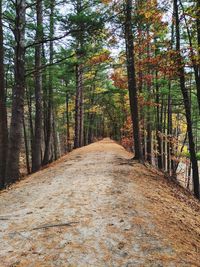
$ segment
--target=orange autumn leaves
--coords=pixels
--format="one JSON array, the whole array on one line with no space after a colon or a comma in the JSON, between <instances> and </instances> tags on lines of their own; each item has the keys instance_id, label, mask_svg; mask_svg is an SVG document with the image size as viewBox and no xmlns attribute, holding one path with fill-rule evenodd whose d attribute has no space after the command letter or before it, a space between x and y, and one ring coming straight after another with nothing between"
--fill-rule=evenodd
<instances>
[{"instance_id":1,"label":"orange autumn leaves","mask_svg":"<svg viewBox=\"0 0 200 267\"><path fill-rule=\"evenodd\" d=\"M116 69L111 75L111 79L112 79L115 86L116 87L122 89L126 89L128 88L127 81L128 83L127 78L127 74L126 76L123 72L123 70L121 67L120 69Z\"/></svg>"},{"instance_id":2,"label":"orange autumn leaves","mask_svg":"<svg viewBox=\"0 0 200 267\"><path fill-rule=\"evenodd\" d=\"M87 63L90 65L95 65L103 63L108 63L112 61L112 59L110 55L110 52L108 51L103 51L102 53L95 55L91 58L89 59Z\"/></svg>"}]
</instances>

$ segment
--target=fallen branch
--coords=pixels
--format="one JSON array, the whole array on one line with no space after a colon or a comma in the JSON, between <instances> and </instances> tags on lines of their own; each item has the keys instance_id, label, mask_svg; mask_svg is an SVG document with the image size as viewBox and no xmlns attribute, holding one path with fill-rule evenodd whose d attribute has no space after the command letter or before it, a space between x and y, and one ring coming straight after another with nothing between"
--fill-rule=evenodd
<instances>
[{"instance_id":1,"label":"fallen branch","mask_svg":"<svg viewBox=\"0 0 200 267\"><path fill-rule=\"evenodd\" d=\"M9 218L7 218L3 217L5 218L0 218L0 220L9 220Z\"/></svg>"},{"instance_id":2,"label":"fallen branch","mask_svg":"<svg viewBox=\"0 0 200 267\"><path fill-rule=\"evenodd\" d=\"M67 222L69 223L54 224L48 224L41 226L36 227L31 230L34 230L45 229L55 227L70 226L73 224L77 224L79 222Z\"/></svg>"}]
</instances>

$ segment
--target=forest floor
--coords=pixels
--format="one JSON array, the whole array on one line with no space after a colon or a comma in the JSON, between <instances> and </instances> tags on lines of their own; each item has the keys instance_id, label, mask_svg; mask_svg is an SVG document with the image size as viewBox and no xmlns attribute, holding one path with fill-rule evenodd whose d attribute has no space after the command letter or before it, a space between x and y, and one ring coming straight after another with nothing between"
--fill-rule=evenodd
<instances>
[{"instance_id":1,"label":"forest floor","mask_svg":"<svg viewBox=\"0 0 200 267\"><path fill-rule=\"evenodd\" d=\"M104 140L74 151L42 171L28 177L0 193L0 267L50 267L85 266L99 267L165 266L200 266L200 204L190 195L173 183L165 179L161 173L130 160L132 155L124 150L121 146L108 139Z\"/></svg>"}]
</instances>

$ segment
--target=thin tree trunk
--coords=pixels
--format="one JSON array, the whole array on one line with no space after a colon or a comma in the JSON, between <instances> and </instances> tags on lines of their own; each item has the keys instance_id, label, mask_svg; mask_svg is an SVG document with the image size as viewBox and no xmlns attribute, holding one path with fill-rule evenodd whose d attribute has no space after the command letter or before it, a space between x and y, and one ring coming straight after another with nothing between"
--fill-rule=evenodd
<instances>
[{"instance_id":1,"label":"thin tree trunk","mask_svg":"<svg viewBox=\"0 0 200 267\"><path fill-rule=\"evenodd\" d=\"M23 120L23 125L24 139L25 147L26 157L26 161L27 173L30 174L31 172L31 170L29 160L29 149L27 135L25 121L24 117Z\"/></svg>"},{"instance_id":2,"label":"thin tree trunk","mask_svg":"<svg viewBox=\"0 0 200 267\"><path fill-rule=\"evenodd\" d=\"M156 118L157 121L156 126L156 133L158 148L158 167L161 171L163 168L162 145L162 140L161 136L162 132L162 109L160 109L160 100L158 80L158 72L156 69L156 102L157 106L156 111L157 111ZM156 50L155 55L157 55L157 51Z\"/></svg>"},{"instance_id":3,"label":"thin tree trunk","mask_svg":"<svg viewBox=\"0 0 200 267\"><path fill-rule=\"evenodd\" d=\"M40 169L42 160L41 157L42 135L42 74L40 70L42 63L41 59L42 53L42 44L37 44L35 48L35 98L36 104L35 125L35 133L33 141L32 160L32 172L38 171ZM42 40L43 32L42 25L43 21L42 10L42 0L36 0L37 25L36 38L36 42L40 42L41 38Z\"/></svg>"},{"instance_id":4,"label":"thin tree trunk","mask_svg":"<svg viewBox=\"0 0 200 267\"><path fill-rule=\"evenodd\" d=\"M81 88L81 83L80 79L81 79L80 71L80 67L78 64L76 67L76 92L75 109L75 132L74 147L75 149L80 147L80 137L81 129L80 131L81 126L80 124L81 118L80 120L81 114L80 109L81 95L81 91L80 86Z\"/></svg>"},{"instance_id":5,"label":"thin tree trunk","mask_svg":"<svg viewBox=\"0 0 200 267\"><path fill-rule=\"evenodd\" d=\"M175 169L174 168L174 162L173 158L174 152L172 140L172 132L173 128L172 115L172 108L171 91L171 83L169 83L168 103L168 129L167 127L168 143L167 147L168 153L168 171L170 176L171 174L171 170Z\"/></svg>"},{"instance_id":6,"label":"thin tree trunk","mask_svg":"<svg viewBox=\"0 0 200 267\"><path fill-rule=\"evenodd\" d=\"M67 132L66 130L67 134L66 138L67 140L66 139L67 143L66 141L67 144L67 152L70 152L71 149L70 144L70 127L69 112L69 95L70 94L66 93L66 116L67 128Z\"/></svg>"},{"instance_id":7,"label":"thin tree trunk","mask_svg":"<svg viewBox=\"0 0 200 267\"><path fill-rule=\"evenodd\" d=\"M84 118L83 97L83 69L82 62L81 62L84 55L83 51L84 39L83 35L84 31L84 27L85 27L83 23L77 22L77 27L80 31L77 36L76 40L77 44L77 48L76 51L77 57L76 76L76 91L75 112L75 133L74 144L74 148L77 148L83 146L84 140ZM75 1L76 5L76 12L77 16L81 15L81 13L84 9L84 6L82 1L81 0L77 0Z\"/></svg>"},{"instance_id":8,"label":"thin tree trunk","mask_svg":"<svg viewBox=\"0 0 200 267\"><path fill-rule=\"evenodd\" d=\"M197 26L197 35L198 51L198 63L196 67L195 73L195 77L197 86L197 94L199 109L199 113L200 111L200 0L197 0L197 16L196 14L197 22L196 20Z\"/></svg>"},{"instance_id":9,"label":"thin tree trunk","mask_svg":"<svg viewBox=\"0 0 200 267\"><path fill-rule=\"evenodd\" d=\"M52 129L52 121L53 101L53 76L52 67L50 67L49 70L49 75L48 94L48 103L47 112L46 131L45 151L44 153L43 164L44 165L48 164L51 160L50 153L51 153L51 149ZM53 37L54 33L54 14L55 0L51 0L50 5L50 39L54 38ZM53 41L51 39L50 43L50 59L49 63L52 64L53 64L53 56L54 52Z\"/></svg>"},{"instance_id":10,"label":"thin tree trunk","mask_svg":"<svg viewBox=\"0 0 200 267\"><path fill-rule=\"evenodd\" d=\"M147 108L147 160L151 165L152 163L152 123L151 112L151 108L149 105ZM148 65L147 72L149 76L150 74L150 69L149 65L150 61L150 52L149 35L149 29L147 26L147 37L148 41L147 48L147 55ZM152 100L151 99L151 85L150 81L147 81L147 85L148 101Z\"/></svg>"},{"instance_id":11,"label":"thin tree trunk","mask_svg":"<svg viewBox=\"0 0 200 267\"><path fill-rule=\"evenodd\" d=\"M0 0L0 187L1 189L4 185L5 180L6 160L8 141L8 137L7 120L6 99L5 85L4 68L4 58L3 33L2 12L2 0Z\"/></svg>"},{"instance_id":12,"label":"thin tree trunk","mask_svg":"<svg viewBox=\"0 0 200 267\"><path fill-rule=\"evenodd\" d=\"M31 149L31 153L30 153L32 156L33 140L34 132L33 127L32 112L32 105L31 92L29 96L28 89L26 88L25 90L27 102L28 108L28 115L29 127L30 135Z\"/></svg>"},{"instance_id":13,"label":"thin tree trunk","mask_svg":"<svg viewBox=\"0 0 200 267\"><path fill-rule=\"evenodd\" d=\"M164 100L165 99L162 99L162 103L161 116L160 121L162 125L163 122L163 128L161 125L162 131L162 132L164 135L164 137L162 139L161 151L162 155L162 169L167 170L167 164L166 160L167 156L166 158L167 152L167 136L166 138L167 132L166 133L167 125L166 127L167 123L167 106Z\"/></svg>"},{"instance_id":14,"label":"thin tree trunk","mask_svg":"<svg viewBox=\"0 0 200 267\"><path fill-rule=\"evenodd\" d=\"M47 76L47 72L45 69L42 74L42 81L43 95L42 93L43 99L43 128L44 144L48 143L47 142L47 127L48 109L48 91ZM45 51L45 47L43 43L42 48L42 64L45 65L47 64L46 60ZM45 150L45 147L44 148ZM43 162L42 163L43 165Z\"/></svg>"},{"instance_id":15,"label":"thin tree trunk","mask_svg":"<svg viewBox=\"0 0 200 267\"><path fill-rule=\"evenodd\" d=\"M57 134L56 125L56 117L55 110L54 110L52 115L52 119L53 133L53 140L54 156L54 160L57 160L58 159L60 155L58 154L60 154L59 151L60 151L59 146L58 138Z\"/></svg>"},{"instance_id":16,"label":"thin tree trunk","mask_svg":"<svg viewBox=\"0 0 200 267\"><path fill-rule=\"evenodd\" d=\"M79 147L82 147L84 144L84 105L83 98L84 100L83 91L83 70L81 64L80 66L80 135L79 133L80 138L79 143Z\"/></svg>"}]
</instances>

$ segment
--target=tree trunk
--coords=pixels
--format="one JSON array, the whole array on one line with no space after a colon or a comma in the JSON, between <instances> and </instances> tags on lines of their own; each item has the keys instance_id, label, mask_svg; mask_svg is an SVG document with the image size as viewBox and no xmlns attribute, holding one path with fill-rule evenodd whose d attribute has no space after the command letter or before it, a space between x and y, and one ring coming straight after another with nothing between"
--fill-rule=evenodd
<instances>
[{"instance_id":1,"label":"tree trunk","mask_svg":"<svg viewBox=\"0 0 200 267\"><path fill-rule=\"evenodd\" d=\"M172 132L173 128L172 115L172 108L171 91L171 83L169 83L168 103L168 122L167 133L168 137L167 150L168 158L167 156L168 162L168 172L170 176L171 174L171 170L175 169L174 168L174 162L173 158L174 152L172 140Z\"/></svg>"},{"instance_id":2,"label":"tree trunk","mask_svg":"<svg viewBox=\"0 0 200 267\"><path fill-rule=\"evenodd\" d=\"M133 126L134 143L135 151L135 159L140 160L142 160L142 154L140 137L139 120L138 101L137 90L135 72L134 50L133 36L132 27L132 0L126 0L125 13L125 37L126 47L127 69L128 81L129 99L130 103L131 115Z\"/></svg>"},{"instance_id":3,"label":"tree trunk","mask_svg":"<svg viewBox=\"0 0 200 267\"><path fill-rule=\"evenodd\" d=\"M25 15L26 5L25 0L20 1L16 0L15 3L16 13L14 34L15 36L15 82L13 90L12 109L11 124L10 128L9 141L8 153L6 169L6 184L9 184L19 179L20 175L19 167L20 151L22 136L23 117L24 101L25 77Z\"/></svg>"},{"instance_id":4,"label":"tree trunk","mask_svg":"<svg viewBox=\"0 0 200 267\"><path fill-rule=\"evenodd\" d=\"M25 147L26 157L26 161L27 173L30 174L31 172L31 170L29 160L29 149L27 135L25 122L25 118L23 118L23 125L24 139Z\"/></svg>"},{"instance_id":5,"label":"tree trunk","mask_svg":"<svg viewBox=\"0 0 200 267\"><path fill-rule=\"evenodd\" d=\"M33 140L34 132L33 127L32 112L32 105L31 92L29 96L28 88L25 89L25 90L27 102L28 107L28 111L29 127L30 135L31 149L31 153L32 155Z\"/></svg>"},{"instance_id":6,"label":"tree trunk","mask_svg":"<svg viewBox=\"0 0 200 267\"><path fill-rule=\"evenodd\" d=\"M162 161L162 169L166 171L167 169L167 138L167 131L166 133L167 127L167 105L165 100L163 98L162 100L161 116L160 121L162 125L163 123L163 126L161 125L162 132L164 135L163 139L162 137L161 147L161 151L162 157L161 155Z\"/></svg>"},{"instance_id":7,"label":"tree trunk","mask_svg":"<svg viewBox=\"0 0 200 267\"><path fill-rule=\"evenodd\" d=\"M47 112L46 131L45 149L43 161L43 165L44 165L48 164L51 160L50 154L51 150L52 128L52 121L53 101L53 76L52 67L50 67L49 70L49 75L48 94L48 103ZM54 33L54 14L55 0L51 0L50 5L50 11L51 9L50 16L50 39L54 38L53 37ZM49 64L53 64L53 53L54 55L53 41L51 39L50 43L50 59Z\"/></svg>"},{"instance_id":8,"label":"tree trunk","mask_svg":"<svg viewBox=\"0 0 200 267\"><path fill-rule=\"evenodd\" d=\"M151 165L152 163L152 123L151 108L149 105L147 108L147 160ZM150 75L150 71L151 72L149 64L150 64L150 52L149 35L149 27L147 27L147 37L148 41L147 48L147 57L148 63L147 74ZM149 81L147 81L147 85L148 101L151 101L151 82Z\"/></svg>"},{"instance_id":9,"label":"tree trunk","mask_svg":"<svg viewBox=\"0 0 200 267\"><path fill-rule=\"evenodd\" d=\"M185 21L186 27L189 43L191 50L191 59L194 71L195 82L196 84L197 94L197 98L199 110L199 114L200 112L200 62L200 50L199 52L200 44L200 0L197 0L197 11L196 16L197 34L197 39L198 49L197 53L198 57L198 60L195 60L196 56L193 49L192 38L187 20L185 14L185 10L181 0L180 3L183 12L183 16Z\"/></svg>"},{"instance_id":10,"label":"tree trunk","mask_svg":"<svg viewBox=\"0 0 200 267\"><path fill-rule=\"evenodd\" d=\"M56 117L55 110L53 110L52 119L52 123L53 133L52 131L53 139L53 146L54 150L53 148L54 154L54 160L57 160L60 156L59 150L60 151L59 145L57 132Z\"/></svg>"},{"instance_id":11,"label":"tree trunk","mask_svg":"<svg viewBox=\"0 0 200 267\"><path fill-rule=\"evenodd\" d=\"M75 112L75 133L74 148L77 148L83 146L83 134L84 122L83 102L83 72L81 64L78 64L76 68L76 93ZM79 55L78 58L80 57Z\"/></svg>"},{"instance_id":12,"label":"tree trunk","mask_svg":"<svg viewBox=\"0 0 200 267\"><path fill-rule=\"evenodd\" d=\"M79 148L80 144L80 131L81 133L80 126L81 128L80 121L80 115L81 117L80 108L81 95L80 88L80 71L80 67L78 64L76 67L76 92L75 109L75 133L74 146L75 150L77 148Z\"/></svg>"},{"instance_id":13,"label":"tree trunk","mask_svg":"<svg viewBox=\"0 0 200 267\"><path fill-rule=\"evenodd\" d=\"M82 65L80 65L80 135L79 133L80 138L79 143L79 147L82 147L84 144L84 105L83 98L84 100L83 91L83 72Z\"/></svg>"},{"instance_id":14,"label":"tree trunk","mask_svg":"<svg viewBox=\"0 0 200 267\"><path fill-rule=\"evenodd\" d=\"M197 24L197 35L198 51L198 63L196 67L195 73L195 77L197 88L197 94L199 109L199 113L200 111L200 0L197 0L197 16L196 14L197 22L196 20Z\"/></svg>"},{"instance_id":15,"label":"tree trunk","mask_svg":"<svg viewBox=\"0 0 200 267\"><path fill-rule=\"evenodd\" d=\"M6 101L5 83L4 70L4 58L3 33L2 12L2 0L0 0L0 187L1 189L4 185L6 162L8 139L7 118Z\"/></svg>"},{"instance_id":16,"label":"tree trunk","mask_svg":"<svg viewBox=\"0 0 200 267\"><path fill-rule=\"evenodd\" d=\"M157 112L156 121L157 119L156 128L156 133L158 149L158 157L157 155L158 161L158 167L161 171L163 169L163 165L162 148L162 137L161 139L162 131L162 109L160 109L160 102L159 91L158 78L157 80L158 74L156 70L156 96Z\"/></svg>"},{"instance_id":17,"label":"tree trunk","mask_svg":"<svg viewBox=\"0 0 200 267\"><path fill-rule=\"evenodd\" d=\"M187 128L189 143L189 148L193 171L193 183L194 193L197 198L199 198L199 178L198 165L195 148L193 133L192 125L191 112L191 104L190 99L187 88L186 89L185 82L185 75L184 66L181 54L180 47L180 33L179 22L180 24L179 17L179 13L177 0L174 0L174 12L176 23L176 49L178 56L178 61L179 65L178 69L179 75L180 86L183 97L187 123Z\"/></svg>"},{"instance_id":18,"label":"tree trunk","mask_svg":"<svg viewBox=\"0 0 200 267\"><path fill-rule=\"evenodd\" d=\"M66 93L66 118L67 128L66 132L67 136L66 137L67 141L66 139L67 152L70 152L71 151L70 142L70 126L69 111L69 95L70 94Z\"/></svg>"},{"instance_id":19,"label":"tree trunk","mask_svg":"<svg viewBox=\"0 0 200 267\"><path fill-rule=\"evenodd\" d=\"M42 135L42 74L40 70L42 63L41 59L42 53L42 44L37 44L35 48L35 98L36 104L35 125L35 133L33 141L32 160L32 172L35 172L39 170L41 166L41 161L42 161L41 157ZM36 3L37 23L36 38L36 42L40 42L42 40L43 32L42 25L43 21L42 10L42 0L37 0Z\"/></svg>"}]
</instances>

